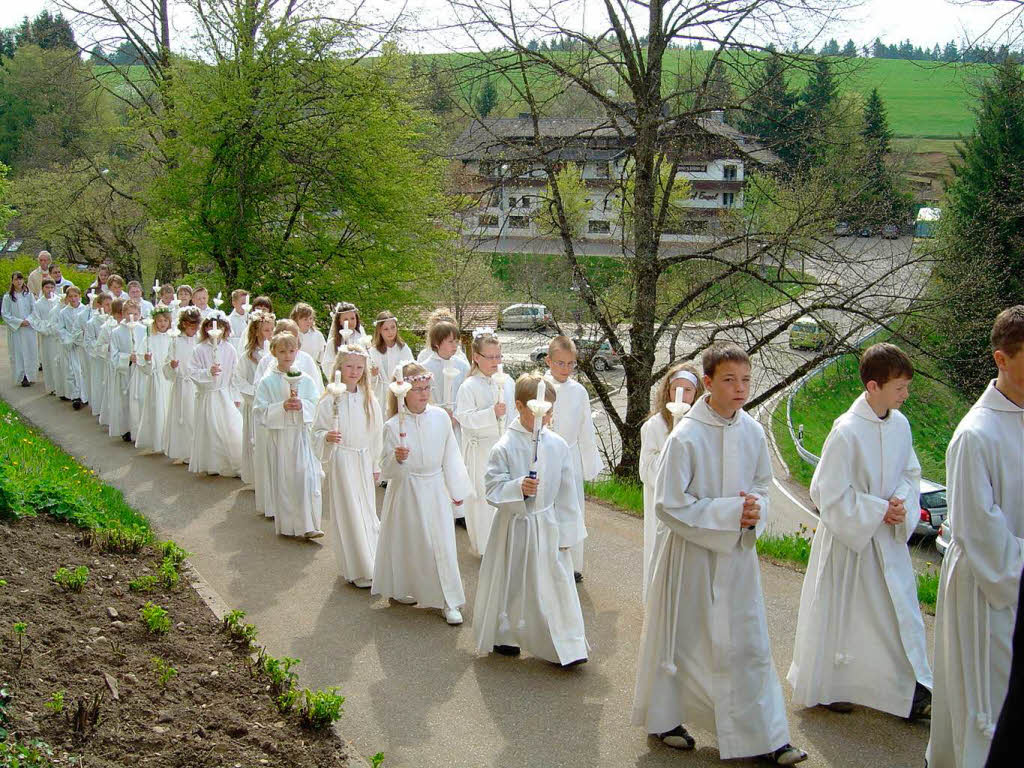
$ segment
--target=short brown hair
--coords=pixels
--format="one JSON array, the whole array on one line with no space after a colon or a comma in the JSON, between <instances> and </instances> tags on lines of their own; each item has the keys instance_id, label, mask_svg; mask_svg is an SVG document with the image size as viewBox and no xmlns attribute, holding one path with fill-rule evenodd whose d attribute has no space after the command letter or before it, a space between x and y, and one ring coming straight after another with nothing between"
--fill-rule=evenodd
<instances>
[{"instance_id":1,"label":"short brown hair","mask_svg":"<svg viewBox=\"0 0 1024 768\"><path fill-rule=\"evenodd\" d=\"M525 404L530 400L536 398L538 385L543 377L540 373L532 372L534 373L525 373L519 376L515 384L515 401ZM556 392L554 387L546 383L545 396L545 401L554 403L556 399Z\"/></svg>"},{"instance_id":2,"label":"short brown hair","mask_svg":"<svg viewBox=\"0 0 1024 768\"><path fill-rule=\"evenodd\" d=\"M108 287L112 282L117 281L123 289L125 283L124 278L117 274L111 274L108 278L107 285L108 283Z\"/></svg>"},{"instance_id":3,"label":"short brown hair","mask_svg":"<svg viewBox=\"0 0 1024 768\"><path fill-rule=\"evenodd\" d=\"M1014 357L1024 346L1024 305L1015 305L1000 312L995 321L991 333L991 342L993 351L1001 351L1009 357Z\"/></svg>"},{"instance_id":4,"label":"short brown hair","mask_svg":"<svg viewBox=\"0 0 1024 768\"><path fill-rule=\"evenodd\" d=\"M290 313L289 318L296 321L301 318L310 317L315 318L315 313L311 305L304 302L300 302L295 304Z\"/></svg>"},{"instance_id":5,"label":"short brown hair","mask_svg":"<svg viewBox=\"0 0 1024 768\"><path fill-rule=\"evenodd\" d=\"M441 320L434 323L429 329L428 338L430 348L435 351L439 348L440 344L448 338L453 336L458 342L459 336L459 329L455 323L445 320Z\"/></svg>"},{"instance_id":6,"label":"short brown hair","mask_svg":"<svg viewBox=\"0 0 1024 768\"><path fill-rule=\"evenodd\" d=\"M263 308L268 312L273 313L273 306L269 297L265 296L257 296L251 303L253 309Z\"/></svg>"},{"instance_id":7,"label":"short brown hair","mask_svg":"<svg viewBox=\"0 0 1024 768\"><path fill-rule=\"evenodd\" d=\"M564 335L557 335L550 340L547 354L550 355L559 349L570 353L575 357L579 357L576 346L572 339Z\"/></svg>"},{"instance_id":8,"label":"short brown hair","mask_svg":"<svg viewBox=\"0 0 1024 768\"><path fill-rule=\"evenodd\" d=\"M247 296L250 294L247 290L238 288L232 291L230 298L233 303L237 298L243 296Z\"/></svg>"},{"instance_id":9,"label":"short brown hair","mask_svg":"<svg viewBox=\"0 0 1024 768\"><path fill-rule=\"evenodd\" d=\"M701 362L703 371L706 376L713 378L715 371L719 364L726 362L744 363L750 367L750 359L747 353L735 343L715 343L703 353Z\"/></svg>"},{"instance_id":10,"label":"short brown hair","mask_svg":"<svg viewBox=\"0 0 1024 768\"><path fill-rule=\"evenodd\" d=\"M198 307L190 306L181 310L178 316L178 329L184 332L185 324L198 324L202 321L202 316Z\"/></svg>"},{"instance_id":11,"label":"short brown hair","mask_svg":"<svg viewBox=\"0 0 1024 768\"><path fill-rule=\"evenodd\" d=\"M274 333L275 337L282 333L290 333L297 341L300 335L299 326L293 320L287 319L278 319L275 324Z\"/></svg>"},{"instance_id":12,"label":"short brown hair","mask_svg":"<svg viewBox=\"0 0 1024 768\"><path fill-rule=\"evenodd\" d=\"M116 298L112 300L110 311L111 314L122 314L127 301L119 298Z\"/></svg>"},{"instance_id":13,"label":"short brown hair","mask_svg":"<svg viewBox=\"0 0 1024 768\"><path fill-rule=\"evenodd\" d=\"M914 366L906 353L894 344L884 342L872 345L863 352L860 360L859 369L861 381L866 387L869 381L875 381L880 387L895 378L914 378Z\"/></svg>"},{"instance_id":14,"label":"short brown hair","mask_svg":"<svg viewBox=\"0 0 1024 768\"><path fill-rule=\"evenodd\" d=\"M281 332L276 332L272 338L270 344L270 350L273 355L280 349L284 347L299 349L299 343L294 334L287 331Z\"/></svg>"}]
</instances>

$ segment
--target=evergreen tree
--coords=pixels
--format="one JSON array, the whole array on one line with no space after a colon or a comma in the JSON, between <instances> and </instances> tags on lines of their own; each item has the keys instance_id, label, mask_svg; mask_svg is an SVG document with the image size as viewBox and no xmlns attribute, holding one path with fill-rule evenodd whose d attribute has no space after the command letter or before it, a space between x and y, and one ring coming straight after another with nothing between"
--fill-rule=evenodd
<instances>
[{"instance_id":1,"label":"evergreen tree","mask_svg":"<svg viewBox=\"0 0 1024 768\"><path fill-rule=\"evenodd\" d=\"M855 43L852 39L848 39L842 50L842 55L846 57L855 57L858 55L858 51L857 47Z\"/></svg>"},{"instance_id":2,"label":"evergreen tree","mask_svg":"<svg viewBox=\"0 0 1024 768\"><path fill-rule=\"evenodd\" d=\"M786 81L784 67L780 56L773 52L765 59L750 92L744 118L741 122L741 127L744 132L759 138L790 167L796 166L799 154L794 135L795 110L798 99L790 90Z\"/></svg>"},{"instance_id":3,"label":"evergreen tree","mask_svg":"<svg viewBox=\"0 0 1024 768\"><path fill-rule=\"evenodd\" d=\"M482 117L487 117L498 103L498 92L496 87L491 79L487 78L484 82L482 88L474 100L474 104L477 114Z\"/></svg>"},{"instance_id":4,"label":"evergreen tree","mask_svg":"<svg viewBox=\"0 0 1024 768\"><path fill-rule=\"evenodd\" d=\"M833 37L821 48L821 55L826 56L834 56L839 55L840 51L838 43Z\"/></svg>"},{"instance_id":5,"label":"evergreen tree","mask_svg":"<svg viewBox=\"0 0 1024 768\"><path fill-rule=\"evenodd\" d=\"M943 50L942 59L945 62L953 62L958 60L960 56L958 48L954 41L950 41L945 46Z\"/></svg>"},{"instance_id":6,"label":"evergreen tree","mask_svg":"<svg viewBox=\"0 0 1024 768\"><path fill-rule=\"evenodd\" d=\"M808 80L799 97L799 102L795 114L794 125L799 132L800 139L798 152L800 161L807 166L816 165L823 161L827 148L826 143L826 131L837 94L837 89L828 59L820 58L815 61L815 71Z\"/></svg>"},{"instance_id":7,"label":"evergreen tree","mask_svg":"<svg viewBox=\"0 0 1024 768\"><path fill-rule=\"evenodd\" d=\"M909 197L901 191L898 176L888 165L887 158L891 149L892 132L889 127L885 106L876 89L873 89L864 107L864 123L861 134L864 144L864 156L862 160L860 177L861 185L858 197L859 217L865 222L876 226L897 223L905 217L909 207Z\"/></svg>"},{"instance_id":8,"label":"evergreen tree","mask_svg":"<svg viewBox=\"0 0 1024 768\"><path fill-rule=\"evenodd\" d=\"M994 371L987 339L993 318L1002 309L1021 302L1024 291L1024 151L1024 82L1018 63L1004 61L990 80L982 85L974 131L958 149L959 160L954 166L954 178L947 190L936 247L938 259L935 272L940 297L937 327L944 340L947 373L964 394L974 398L985 386Z\"/></svg>"},{"instance_id":9,"label":"evergreen tree","mask_svg":"<svg viewBox=\"0 0 1024 768\"><path fill-rule=\"evenodd\" d=\"M877 58L887 58L888 56L887 49L880 39L876 37L872 45L872 57Z\"/></svg>"},{"instance_id":10,"label":"evergreen tree","mask_svg":"<svg viewBox=\"0 0 1024 768\"><path fill-rule=\"evenodd\" d=\"M0 30L0 59L13 57L16 46L16 40L14 30Z\"/></svg>"},{"instance_id":11,"label":"evergreen tree","mask_svg":"<svg viewBox=\"0 0 1024 768\"><path fill-rule=\"evenodd\" d=\"M93 65L102 65L106 63L106 55L101 46L97 43L90 52L89 63Z\"/></svg>"},{"instance_id":12,"label":"evergreen tree","mask_svg":"<svg viewBox=\"0 0 1024 768\"><path fill-rule=\"evenodd\" d=\"M728 72L722 60L717 60L708 79L707 88L701 100L700 107L721 110L728 110L728 106L736 104L736 99ZM726 122L731 122L731 115L726 115Z\"/></svg>"}]
</instances>

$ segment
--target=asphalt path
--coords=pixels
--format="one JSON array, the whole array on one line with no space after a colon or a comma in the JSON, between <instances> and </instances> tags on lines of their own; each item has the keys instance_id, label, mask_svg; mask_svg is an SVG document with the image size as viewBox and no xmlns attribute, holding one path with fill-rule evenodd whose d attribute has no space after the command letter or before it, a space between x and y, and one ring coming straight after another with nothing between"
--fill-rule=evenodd
<instances>
[{"instance_id":1,"label":"asphalt path","mask_svg":"<svg viewBox=\"0 0 1024 768\"><path fill-rule=\"evenodd\" d=\"M150 518L160 536L172 538L193 553L192 564L228 606L245 610L271 655L297 657L302 686L338 686L347 699L338 731L363 755L385 752L385 767L606 767L719 766L713 736L697 730L698 750L680 755L629 725L636 659L643 618L640 594L642 531L640 520L599 504L588 503L587 571L580 593L592 655L589 663L566 672L538 659L475 656L470 625L479 564L469 553L465 531L456 529L462 574L469 604L462 627L448 627L439 614L377 600L340 580L328 545L276 537L272 523L256 512L252 495L235 479L193 475L159 455L144 455L101 430L94 418L42 393L41 384L26 389L12 385L5 351L0 351L0 395L77 459L124 492L128 501ZM798 710L788 706L793 741L811 753L807 766L917 768L922 764L928 726L861 709L847 716L819 709ZM790 661L802 575L784 566L761 564L768 622L777 670L783 677ZM780 525L799 510L785 508L783 493L772 496ZM924 618L931 640L933 620Z\"/></svg>"}]
</instances>

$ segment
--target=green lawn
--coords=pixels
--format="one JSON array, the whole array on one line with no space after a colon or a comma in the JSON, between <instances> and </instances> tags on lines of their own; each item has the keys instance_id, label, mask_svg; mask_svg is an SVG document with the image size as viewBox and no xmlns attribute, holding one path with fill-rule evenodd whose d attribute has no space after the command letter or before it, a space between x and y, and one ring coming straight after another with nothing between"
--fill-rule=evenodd
<instances>
[{"instance_id":1,"label":"green lawn","mask_svg":"<svg viewBox=\"0 0 1024 768\"><path fill-rule=\"evenodd\" d=\"M9 289L12 273L19 270L25 278L38 266L35 255L25 254L11 258L4 257L0 258L0 285L4 291ZM95 272L80 272L72 266L58 259L56 263L61 267L63 277L69 280L83 291L83 301L85 300L84 295L95 278Z\"/></svg>"}]
</instances>

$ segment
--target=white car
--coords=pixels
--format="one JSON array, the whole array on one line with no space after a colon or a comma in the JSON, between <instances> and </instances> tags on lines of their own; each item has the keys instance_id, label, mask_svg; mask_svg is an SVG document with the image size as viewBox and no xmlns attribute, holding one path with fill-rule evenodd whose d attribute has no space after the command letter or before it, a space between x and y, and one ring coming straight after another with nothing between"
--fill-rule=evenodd
<instances>
[{"instance_id":1,"label":"white car","mask_svg":"<svg viewBox=\"0 0 1024 768\"><path fill-rule=\"evenodd\" d=\"M499 329L508 330L535 330L545 328L553 322L553 317L544 305L524 303L511 305L500 311L498 315L497 325Z\"/></svg>"}]
</instances>

